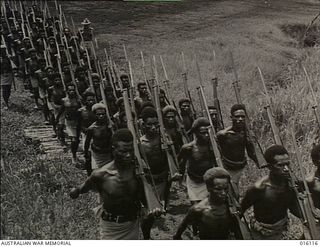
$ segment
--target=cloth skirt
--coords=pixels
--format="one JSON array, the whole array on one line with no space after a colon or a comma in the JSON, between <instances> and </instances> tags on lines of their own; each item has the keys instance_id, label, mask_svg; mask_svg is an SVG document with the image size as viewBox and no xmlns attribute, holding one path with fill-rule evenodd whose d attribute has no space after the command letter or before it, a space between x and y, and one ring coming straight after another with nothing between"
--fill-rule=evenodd
<instances>
[{"instance_id":1,"label":"cloth skirt","mask_svg":"<svg viewBox=\"0 0 320 247\"><path fill-rule=\"evenodd\" d=\"M186 180L186 181L188 196L191 201L199 201L204 199L208 196L208 192L206 186L207 185L203 182L201 183L197 183L190 178L188 174Z\"/></svg>"}]
</instances>

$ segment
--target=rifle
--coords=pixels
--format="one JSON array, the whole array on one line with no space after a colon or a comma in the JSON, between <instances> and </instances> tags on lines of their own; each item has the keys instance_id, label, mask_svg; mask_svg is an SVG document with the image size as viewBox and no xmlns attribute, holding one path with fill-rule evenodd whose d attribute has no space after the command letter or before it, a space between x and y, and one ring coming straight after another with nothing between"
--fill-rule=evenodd
<instances>
[{"instance_id":1,"label":"rifle","mask_svg":"<svg viewBox=\"0 0 320 247\"><path fill-rule=\"evenodd\" d=\"M108 52L107 54L107 50L108 49L104 48L105 58L106 56L107 65L106 67L107 73L109 80L110 83L112 87L115 99L116 97L117 99L117 93L116 95L117 89L118 89L115 84L113 76L112 78L111 67L111 63L109 59Z\"/></svg>"},{"instance_id":2,"label":"rifle","mask_svg":"<svg viewBox=\"0 0 320 247\"><path fill-rule=\"evenodd\" d=\"M150 175L152 183L152 184L148 183L143 170L147 169L150 173L150 169L147 163L147 160L141 156L142 151L139 137L136 130L134 121L129 101L128 93L127 89L123 89L123 96L126 116L127 118L127 125L133 136L134 140L134 142L133 140L135 156L138 164L138 175L139 175L141 179L143 184L146 201L147 207L149 211L153 210L157 208L163 208L163 206L160 201L159 196L156 191L155 188L154 181L152 180L152 176Z\"/></svg>"},{"instance_id":3,"label":"rifle","mask_svg":"<svg viewBox=\"0 0 320 247\"><path fill-rule=\"evenodd\" d=\"M146 68L143 52L141 51L140 50L140 55L142 63L142 67L141 67L142 69L144 80L147 86L148 93L151 99L151 101L154 105L155 104L153 94L152 88L149 82L151 82L147 79Z\"/></svg>"},{"instance_id":4,"label":"rifle","mask_svg":"<svg viewBox=\"0 0 320 247\"><path fill-rule=\"evenodd\" d=\"M310 78L304 66L302 65L303 70L306 77L307 82L309 86L313 100L314 101L312 107L312 108L314 111L314 112L319 129L320 127L320 113L318 107L317 97L316 96L313 88L312 85Z\"/></svg>"},{"instance_id":5,"label":"rifle","mask_svg":"<svg viewBox=\"0 0 320 247\"><path fill-rule=\"evenodd\" d=\"M158 76L156 66L155 56L153 56L153 61L155 81L154 90L155 101L155 105L159 122L160 126L160 133L162 141L162 150L164 150L166 154L167 159L171 178L174 178L179 173L178 166L178 162L173 143L171 139L167 134L165 131L165 129L163 121L162 110L161 110L159 97L160 91L158 80Z\"/></svg>"},{"instance_id":6,"label":"rifle","mask_svg":"<svg viewBox=\"0 0 320 247\"><path fill-rule=\"evenodd\" d=\"M61 56L60 52L56 38L55 37L56 49L57 47L57 52L56 57L57 55L57 61L58 69L63 85L64 90L66 93L66 87L65 82L63 76L63 74L61 66Z\"/></svg>"},{"instance_id":7,"label":"rifle","mask_svg":"<svg viewBox=\"0 0 320 247\"><path fill-rule=\"evenodd\" d=\"M214 103L213 103L218 112L217 116L218 124L220 129L224 129L224 125L223 120L221 109L217 91L218 81L217 77L216 77L211 80L213 89L213 99Z\"/></svg>"},{"instance_id":8,"label":"rifle","mask_svg":"<svg viewBox=\"0 0 320 247\"><path fill-rule=\"evenodd\" d=\"M239 80L238 74L235 67L235 64L232 52L230 51L231 64L235 78L235 81L232 83L234 90L237 101L238 102L242 102L240 93Z\"/></svg>"},{"instance_id":9,"label":"rifle","mask_svg":"<svg viewBox=\"0 0 320 247\"><path fill-rule=\"evenodd\" d=\"M73 84L75 85L76 93L81 102L82 98L79 92L78 88L74 74L74 72L71 56L68 48L67 46L66 53L67 59L69 66L70 73Z\"/></svg>"},{"instance_id":10,"label":"rifle","mask_svg":"<svg viewBox=\"0 0 320 247\"><path fill-rule=\"evenodd\" d=\"M71 21L73 33L73 35L76 35L76 30L73 18L72 17L71 15Z\"/></svg>"},{"instance_id":11,"label":"rifle","mask_svg":"<svg viewBox=\"0 0 320 247\"><path fill-rule=\"evenodd\" d=\"M128 61L129 74L130 78L129 76L130 88L129 95L130 97L132 110L135 112L135 108L134 95L134 87L135 89L134 85L133 72L131 64L131 63L128 59L127 63Z\"/></svg>"},{"instance_id":12,"label":"rifle","mask_svg":"<svg viewBox=\"0 0 320 247\"><path fill-rule=\"evenodd\" d=\"M91 75L92 71L91 63L90 58L88 51L88 50L86 47L85 49L87 60L88 65L89 69L87 73L89 81L89 84L92 91L95 92L93 83ZM95 99L98 101L98 98Z\"/></svg>"},{"instance_id":13,"label":"rifle","mask_svg":"<svg viewBox=\"0 0 320 247\"><path fill-rule=\"evenodd\" d=\"M280 136L280 132L274 120L273 115L272 104L270 96L268 93L268 92L263 75L260 68L258 66L257 69L258 69L265 93L267 102L267 104L264 108L266 109L268 117L272 130L275 143L279 145L283 145Z\"/></svg>"},{"instance_id":14,"label":"rifle","mask_svg":"<svg viewBox=\"0 0 320 247\"><path fill-rule=\"evenodd\" d=\"M267 163L265 160L261 146L255 134L249 126L252 126L251 121L248 115L247 111L245 111L246 115L246 129L247 139L251 141L253 144L254 150L257 160L257 164L258 168L260 168L265 167ZM238 104L243 104L242 100L241 102L240 88L238 84L239 80L238 81L238 76L234 66L234 62L233 57L231 52L230 51L231 57L232 65L234 72L234 73L236 80L233 84L233 86Z\"/></svg>"},{"instance_id":15,"label":"rifle","mask_svg":"<svg viewBox=\"0 0 320 247\"><path fill-rule=\"evenodd\" d=\"M317 224L314 215L315 210L314 205L310 191L303 171L302 164L302 159L301 154L298 149L295 136L293 129L292 128L291 133L294 151L296 155L296 159L298 163L299 168L302 180L303 181L304 193L299 193L297 190L295 184L297 183L292 183L293 186L295 191L296 195L302 214L303 219L302 220L303 224L308 227L309 231L305 231L304 233L305 235L305 239L320 239L320 233L317 229ZM292 179L292 170L290 175Z\"/></svg>"},{"instance_id":16,"label":"rifle","mask_svg":"<svg viewBox=\"0 0 320 247\"><path fill-rule=\"evenodd\" d=\"M290 169L288 166L289 174L289 186L293 189L298 205L301 215L302 219L302 223L307 226L308 230L304 228L304 234L306 239L318 239L313 237L319 233L314 229L315 225L314 220L312 214L312 208L309 199L301 199L301 195L297 188L297 179L295 179L293 173ZM279 130L276 126L270 106L266 106L268 117L270 123L274 138L275 144L284 146L283 145L282 141L279 134ZM293 131L292 133L293 143L296 153L300 169L301 167L301 157L296 146L296 142L295 137ZM260 68L258 67L259 72L263 83L264 89L267 90ZM266 90L266 95L268 98L268 102L270 105L270 100L269 96ZM307 184L304 184L305 189L307 188ZM302 169L301 172L302 174Z\"/></svg>"},{"instance_id":17,"label":"rifle","mask_svg":"<svg viewBox=\"0 0 320 247\"><path fill-rule=\"evenodd\" d=\"M181 134L182 135L183 143L187 143L189 142L189 138L188 135L185 130L184 126L182 122L182 118L171 95L171 91L168 85L169 83L169 81L165 66L161 55L160 54L160 59L163 70L164 71L165 79L164 83L166 95L167 95L166 99L169 104L173 106L176 110L176 121L178 126L178 130Z\"/></svg>"},{"instance_id":18,"label":"rifle","mask_svg":"<svg viewBox=\"0 0 320 247\"><path fill-rule=\"evenodd\" d=\"M110 128L113 134L115 125L114 122L112 120L110 113L109 107L108 106L104 89L104 84L102 80L101 80L99 84L99 87L103 103L106 107L106 113L108 121L108 128ZM93 92L95 92L93 85L91 74L91 65L89 61L89 69L88 73L90 84L93 86L89 86L93 88ZM89 60L90 60L89 56L88 59ZM87 52L87 47L86 50ZM100 77L101 79L101 76Z\"/></svg>"},{"instance_id":19,"label":"rifle","mask_svg":"<svg viewBox=\"0 0 320 247\"><path fill-rule=\"evenodd\" d=\"M182 62L183 67L183 71L182 75L184 88L185 97L189 99L192 113L194 119L196 119L196 112L191 95L190 91L188 87L187 71L185 59L184 54L185 53L181 52Z\"/></svg>"},{"instance_id":20,"label":"rifle","mask_svg":"<svg viewBox=\"0 0 320 247\"><path fill-rule=\"evenodd\" d=\"M165 79L163 82L165 92L169 100L169 102L171 105L175 105L175 104L171 95L169 80L165 66L164 62L163 61L161 54L160 56L160 60L162 67L164 73Z\"/></svg>"},{"instance_id":21,"label":"rifle","mask_svg":"<svg viewBox=\"0 0 320 247\"><path fill-rule=\"evenodd\" d=\"M238 200L239 196L237 192L238 190L235 185L230 180L229 185L229 189L230 191L228 196L229 208L230 212L235 218L238 224L239 230L243 239L252 239L252 238L248 224L245 215L241 213L241 207ZM216 160L217 166L223 168L223 164L218 144L216 141L216 134L214 126L212 121L210 115L207 103L204 92L201 74L198 62L196 59L196 64L199 77L200 87L197 88L200 96L200 101L203 108L204 116L209 120L210 124L208 129L210 140L211 145ZM243 217L244 221L241 220L241 216Z\"/></svg>"},{"instance_id":22,"label":"rifle","mask_svg":"<svg viewBox=\"0 0 320 247\"><path fill-rule=\"evenodd\" d=\"M7 45L4 38L4 35L1 35L2 42L5 47L6 53L6 55L10 61L10 66L11 64L12 69L16 69L17 68L16 64L12 61L11 57L13 56L11 55L10 55Z\"/></svg>"},{"instance_id":23,"label":"rifle","mask_svg":"<svg viewBox=\"0 0 320 247\"><path fill-rule=\"evenodd\" d=\"M218 89L217 91L218 85L218 79L216 75L216 55L215 51L213 47L213 43L211 43L212 49L212 55L213 59L212 66L213 76L211 80L213 92L213 103L215 107L217 110L217 116L218 128L220 129L224 129L223 117L222 114L220 104L218 97Z\"/></svg>"}]
</instances>

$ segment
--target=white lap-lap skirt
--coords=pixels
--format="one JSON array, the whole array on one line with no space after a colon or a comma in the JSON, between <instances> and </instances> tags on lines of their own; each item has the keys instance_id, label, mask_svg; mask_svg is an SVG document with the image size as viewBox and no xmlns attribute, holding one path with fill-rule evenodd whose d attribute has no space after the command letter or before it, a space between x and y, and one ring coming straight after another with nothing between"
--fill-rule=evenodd
<instances>
[{"instance_id":1,"label":"white lap-lap skirt","mask_svg":"<svg viewBox=\"0 0 320 247\"><path fill-rule=\"evenodd\" d=\"M91 160L92 168L93 170L99 168L112 161L111 154L112 153L98 153L92 150L91 151Z\"/></svg>"},{"instance_id":2,"label":"white lap-lap skirt","mask_svg":"<svg viewBox=\"0 0 320 247\"><path fill-rule=\"evenodd\" d=\"M37 79L32 76L31 75L30 79L32 87L33 88L38 88L38 79Z\"/></svg>"},{"instance_id":3,"label":"white lap-lap skirt","mask_svg":"<svg viewBox=\"0 0 320 247\"><path fill-rule=\"evenodd\" d=\"M99 220L99 229L100 239L103 240L139 240L140 236L140 220L138 217L136 220L119 223L108 221L103 220L101 216L103 211L103 209L102 204L94 209L95 215Z\"/></svg>"},{"instance_id":4,"label":"white lap-lap skirt","mask_svg":"<svg viewBox=\"0 0 320 247\"><path fill-rule=\"evenodd\" d=\"M208 194L207 188L205 183L204 182L200 183L197 183L188 176L190 175L187 175L186 181L188 196L191 201L200 201L206 198L207 198Z\"/></svg>"},{"instance_id":5,"label":"white lap-lap skirt","mask_svg":"<svg viewBox=\"0 0 320 247\"><path fill-rule=\"evenodd\" d=\"M57 105L53 104L53 108L54 114L55 119L56 119L61 108L61 105ZM64 125L65 121L65 115L63 112L60 116L58 124L63 125Z\"/></svg>"},{"instance_id":6,"label":"white lap-lap skirt","mask_svg":"<svg viewBox=\"0 0 320 247\"><path fill-rule=\"evenodd\" d=\"M68 120L66 119L65 121L66 131L69 137L76 137L77 135L77 122L73 120Z\"/></svg>"}]
</instances>

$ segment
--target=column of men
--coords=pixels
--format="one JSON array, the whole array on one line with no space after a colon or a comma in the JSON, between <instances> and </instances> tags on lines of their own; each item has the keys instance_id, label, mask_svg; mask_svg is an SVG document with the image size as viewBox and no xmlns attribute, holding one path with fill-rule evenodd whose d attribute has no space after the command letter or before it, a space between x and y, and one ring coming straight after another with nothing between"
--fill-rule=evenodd
<instances>
[{"instance_id":1,"label":"column of men","mask_svg":"<svg viewBox=\"0 0 320 247\"><path fill-rule=\"evenodd\" d=\"M129 99L130 106L136 129L136 134L129 130L129 118L126 106L126 97L118 87L125 90L133 90L130 83L131 78L125 74L119 74L112 65L103 70L94 58L93 30L88 19L83 20L84 28L78 32L72 31L61 18L49 17L47 8L44 15L36 4L28 8L21 3L19 12L6 2L2 8L1 29L1 83L3 96L7 107L9 107L10 88L14 75L22 77L26 89L30 90L35 101L35 106L42 109L45 123L51 124L61 144L65 145L65 129L71 142L72 163L77 164L77 155L80 137L84 140L85 168L89 176L84 183L70 192L70 196L74 198L91 190L99 192L102 204L96 214L99 219L100 239L139 239L141 229L144 239L151 239L152 226L163 210L170 209L170 188L173 181L186 179L187 193L192 205L172 238L179 239L188 225L193 225L193 235L198 235L200 239L244 239L243 232L239 231L239 222L236 215L242 216L252 206L255 215L250 223L249 232L253 239L283 239L288 228L288 211L302 218L293 189L288 181L290 161L289 153L283 146L273 145L266 150L264 155L269 169L269 174L247 189L236 213L232 209L230 199L230 183L237 188L243 171L248 164L246 154L256 163L258 163L253 144L247 134L246 117L246 108L241 104L232 105L230 112L232 125L223 129L217 120L219 112L215 106L208 106L211 120L202 115L192 112L192 102L190 98L179 99L177 108L168 97L164 89L159 90L159 95L153 95L147 80L137 84L138 96ZM317 168L316 172L308 177L308 185L312 194L315 209L319 209L320 194L320 145L315 145L312 151L312 161ZM217 159L210 141L210 125L212 121L215 132L223 167L218 167ZM139 143L138 149L145 162L144 173L139 172L136 156L135 142ZM151 186L160 206L151 207L148 199L147 186ZM174 164L178 170L172 173ZM159 106L155 97L159 97ZM164 139L171 141L164 144ZM174 157L170 162L169 156Z\"/></svg>"}]
</instances>

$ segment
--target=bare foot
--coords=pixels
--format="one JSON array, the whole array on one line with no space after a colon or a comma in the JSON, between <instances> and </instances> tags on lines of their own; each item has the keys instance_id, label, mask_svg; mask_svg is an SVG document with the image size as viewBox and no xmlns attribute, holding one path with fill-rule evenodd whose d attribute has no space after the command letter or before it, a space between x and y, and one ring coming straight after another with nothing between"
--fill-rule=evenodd
<instances>
[{"instance_id":1,"label":"bare foot","mask_svg":"<svg viewBox=\"0 0 320 247\"><path fill-rule=\"evenodd\" d=\"M79 162L78 161L77 158L73 157L72 158L72 164L75 165Z\"/></svg>"}]
</instances>

